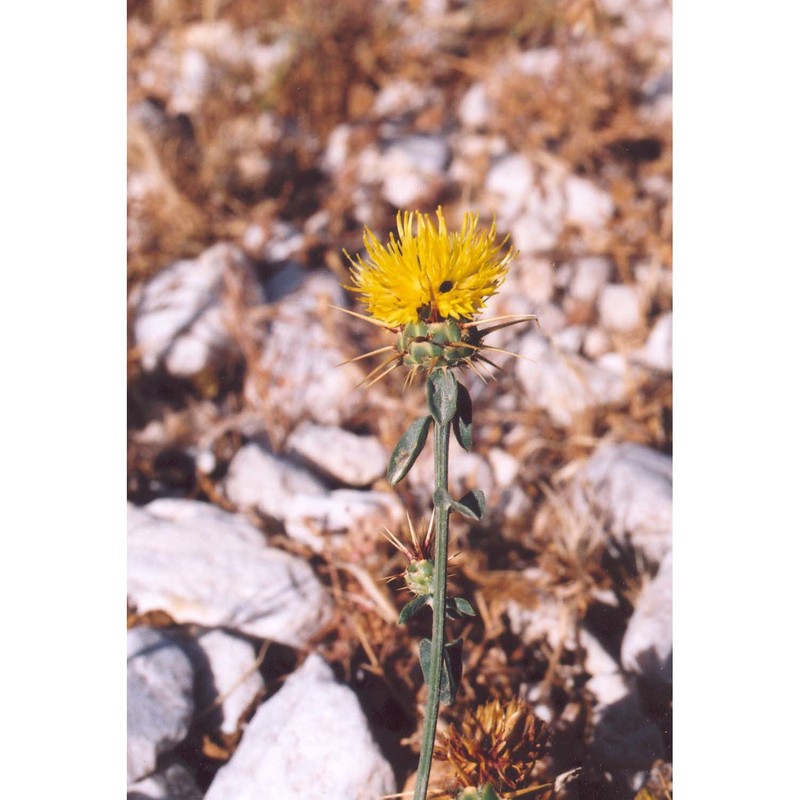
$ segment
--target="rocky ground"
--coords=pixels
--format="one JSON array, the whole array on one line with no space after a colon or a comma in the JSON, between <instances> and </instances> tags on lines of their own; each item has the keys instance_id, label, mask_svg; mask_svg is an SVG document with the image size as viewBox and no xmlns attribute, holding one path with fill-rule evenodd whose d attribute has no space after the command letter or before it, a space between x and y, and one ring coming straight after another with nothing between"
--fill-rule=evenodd
<instances>
[{"instance_id":1,"label":"rocky ground","mask_svg":"<svg viewBox=\"0 0 800 800\"><path fill-rule=\"evenodd\" d=\"M492 354L500 369L488 384L465 372L476 414L473 452L452 449L452 492L483 489L489 509L479 524L453 519L453 587L479 614L458 632L465 639L463 684L456 704L442 711L446 723L487 699L524 698L552 730L552 746L540 769L545 780L579 765L583 770L559 798L671 798L672 579L671 344L671 6L662 0L324 2L132 2L128 4L129 103L128 798L238 800L265 796L373 800L413 784L425 692L415 650L429 620L396 625L405 592L385 579L403 570L403 558L379 535L383 526L407 538L406 512L419 531L431 513L432 461L428 451L396 489L384 478L388 453L425 404L420 382L405 390L399 370L371 387L359 386L377 360L339 364L388 343L383 332L330 307L355 308L342 251L359 252L364 224L385 240L399 208L432 213L440 203L452 227L471 209L496 225L520 252L486 314L534 313L540 323L492 333L491 343L525 357Z\"/></svg>"}]
</instances>

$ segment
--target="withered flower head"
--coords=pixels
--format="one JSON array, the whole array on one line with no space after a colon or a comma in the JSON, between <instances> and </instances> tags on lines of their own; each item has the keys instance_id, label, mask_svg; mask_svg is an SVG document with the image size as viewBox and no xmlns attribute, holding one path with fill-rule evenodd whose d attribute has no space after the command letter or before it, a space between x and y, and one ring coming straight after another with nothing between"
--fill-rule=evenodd
<instances>
[{"instance_id":1,"label":"withered flower head","mask_svg":"<svg viewBox=\"0 0 800 800\"><path fill-rule=\"evenodd\" d=\"M495 700L466 713L458 729L452 724L446 734L439 734L433 757L447 762L452 766L462 787L478 787L489 784L499 792L511 792L527 788L531 782L535 766L543 752L548 736L543 721L535 717L529 706L518 698L503 704Z\"/></svg>"}]
</instances>

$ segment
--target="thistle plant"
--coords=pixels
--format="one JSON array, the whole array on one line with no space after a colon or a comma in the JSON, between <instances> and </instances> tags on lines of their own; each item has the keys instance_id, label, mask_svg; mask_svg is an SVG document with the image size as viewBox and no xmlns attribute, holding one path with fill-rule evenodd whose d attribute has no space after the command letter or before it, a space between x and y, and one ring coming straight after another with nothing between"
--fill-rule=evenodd
<instances>
[{"instance_id":1,"label":"thistle plant","mask_svg":"<svg viewBox=\"0 0 800 800\"><path fill-rule=\"evenodd\" d=\"M453 511L475 521L485 514L485 495L477 489L456 500L450 495L448 485L449 447L451 430L462 449L471 450L473 438L472 403L467 388L455 378L458 370L472 370L484 383L491 375L486 365L497 367L486 355L487 351L508 352L484 343L485 336L501 328L535 319L534 315L512 315L477 321L487 299L498 291L516 254L506 238L498 243L495 223L486 232L478 229L478 216L467 212L460 231L448 232L441 206L436 212L437 224L420 212L397 213L398 235L390 234L389 244L383 245L368 228L364 232L365 259L350 257L352 284L345 288L359 295L369 314L339 309L386 330L394 336L394 343L352 359L391 353L363 381L370 385L402 366L407 367L406 387L421 373L426 375L427 414L413 421L399 441L388 463L387 478L395 486L409 473L433 429L434 481L432 522L422 543L411 528L413 551L389 533L391 540L410 560L403 577L413 597L402 609L399 621L402 625L429 606L432 610L432 637L420 641L419 653L423 675L428 688L419 765L413 800L423 800L427 794L440 703L454 703L462 671L462 639L446 640L445 621L476 614L466 598L447 596L447 579L449 517Z\"/></svg>"}]
</instances>

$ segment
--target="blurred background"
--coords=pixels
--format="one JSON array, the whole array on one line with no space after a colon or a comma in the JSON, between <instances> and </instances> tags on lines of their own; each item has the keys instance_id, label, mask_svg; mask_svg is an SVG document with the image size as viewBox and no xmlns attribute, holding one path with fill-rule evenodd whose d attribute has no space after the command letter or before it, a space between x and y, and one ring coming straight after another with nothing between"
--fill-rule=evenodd
<instances>
[{"instance_id":1,"label":"blurred background","mask_svg":"<svg viewBox=\"0 0 800 800\"><path fill-rule=\"evenodd\" d=\"M397 627L396 616L406 599L400 582L386 583L406 562L379 534L384 525L408 542L408 515L419 533L427 527L433 474L429 454L393 489L384 479L385 462L403 431L425 408L421 383L404 390L400 369L368 388L360 384L381 358L340 364L391 342L383 331L330 308L334 305L361 311L348 291L347 257L360 251L365 224L385 242L399 210L443 211L452 229L472 210L520 251L486 315L536 314L540 322L493 333L488 342L523 357L494 353L493 380L464 373L474 404L475 440L472 452L451 450L452 491L485 490L490 511L479 524L453 518L453 586L479 613L457 632L465 638L464 679L457 704L442 711L446 723L486 700L521 696L552 729L553 743L541 774L584 768L560 797L671 798L672 158L671 3L661 0L464 0L297 2L128 0L128 497L133 539L129 544L128 627L171 635L186 648L202 626L221 626L249 647L262 681L229 725L213 715L191 715L183 734L131 777L164 787L178 766L190 796L202 796L234 758L251 721L310 652L317 652L358 699L399 792L415 770L424 694L414 648L428 621ZM185 525L187 508L245 519L269 547L304 562L325 598L316 623L282 634L207 613L152 573L152 525Z\"/></svg>"}]
</instances>

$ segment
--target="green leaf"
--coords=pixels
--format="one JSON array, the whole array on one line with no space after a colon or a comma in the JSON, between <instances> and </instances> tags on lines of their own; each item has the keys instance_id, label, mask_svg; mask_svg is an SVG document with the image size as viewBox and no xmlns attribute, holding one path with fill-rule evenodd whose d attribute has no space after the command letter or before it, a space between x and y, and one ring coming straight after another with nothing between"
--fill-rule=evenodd
<instances>
[{"instance_id":1,"label":"green leaf","mask_svg":"<svg viewBox=\"0 0 800 800\"><path fill-rule=\"evenodd\" d=\"M454 600L455 607L460 614L464 616L476 616L476 613L470 603L465 598L457 597Z\"/></svg>"},{"instance_id":2,"label":"green leaf","mask_svg":"<svg viewBox=\"0 0 800 800\"><path fill-rule=\"evenodd\" d=\"M446 602L446 614L449 619L459 619L465 616L476 616L475 612L469 602L463 598L448 598Z\"/></svg>"},{"instance_id":3,"label":"green leaf","mask_svg":"<svg viewBox=\"0 0 800 800\"><path fill-rule=\"evenodd\" d=\"M460 684L463 669L462 658L463 640L459 639L454 642L446 643L444 648L440 684L440 701L446 705L452 705L455 701L457 691ZM425 682L429 685L429 681L432 653L432 644L430 639L421 639L419 652L421 665Z\"/></svg>"},{"instance_id":4,"label":"green leaf","mask_svg":"<svg viewBox=\"0 0 800 800\"><path fill-rule=\"evenodd\" d=\"M401 624L405 624L421 610L428 602L431 598L431 595L421 595L414 598L405 605L401 611L398 622Z\"/></svg>"},{"instance_id":5,"label":"green leaf","mask_svg":"<svg viewBox=\"0 0 800 800\"><path fill-rule=\"evenodd\" d=\"M452 501L450 508L471 519L478 520L484 516L486 509L486 503L484 493L480 490L471 490L458 501Z\"/></svg>"},{"instance_id":6,"label":"green leaf","mask_svg":"<svg viewBox=\"0 0 800 800\"><path fill-rule=\"evenodd\" d=\"M470 396L466 387L459 383L457 390L457 405L453 428L456 439L461 447L468 452L472 447L472 402Z\"/></svg>"},{"instance_id":7,"label":"green leaf","mask_svg":"<svg viewBox=\"0 0 800 800\"><path fill-rule=\"evenodd\" d=\"M387 477L391 485L395 485L406 476L424 447L430 426L431 416L425 416L414 421L405 432L392 453L387 470Z\"/></svg>"},{"instance_id":8,"label":"green leaf","mask_svg":"<svg viewBox=\"0 0 800 800\"><path fill-rule=\"evenodd\" d=\"M428 407L435 421L441 425L448 424L453 418L456 412L458 392L458 382L450 369L435 369L429 375L426 383L426 387Z\"/></svg>"}]
</instances>

